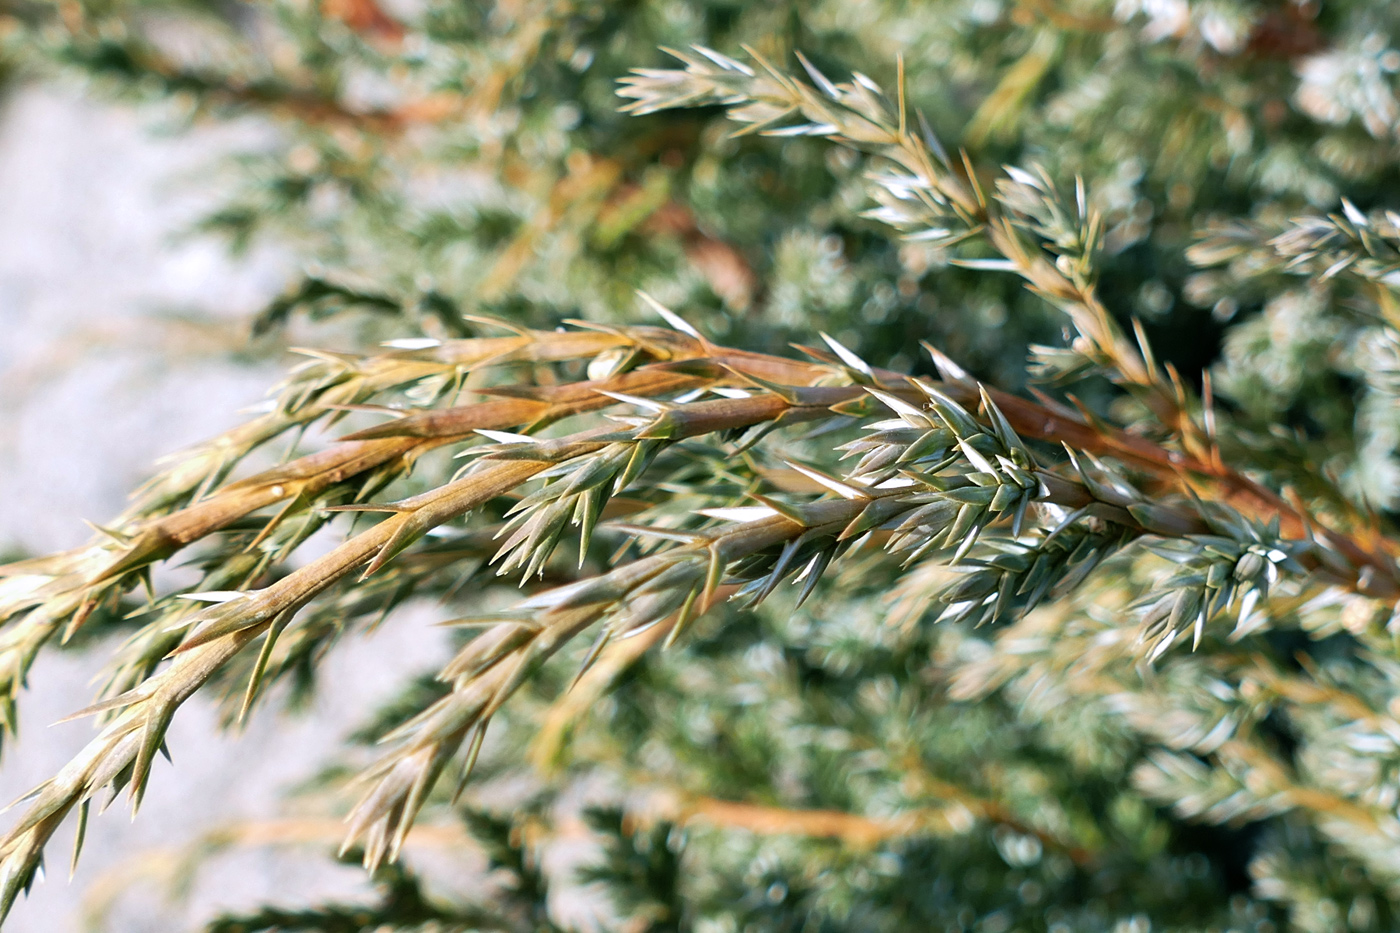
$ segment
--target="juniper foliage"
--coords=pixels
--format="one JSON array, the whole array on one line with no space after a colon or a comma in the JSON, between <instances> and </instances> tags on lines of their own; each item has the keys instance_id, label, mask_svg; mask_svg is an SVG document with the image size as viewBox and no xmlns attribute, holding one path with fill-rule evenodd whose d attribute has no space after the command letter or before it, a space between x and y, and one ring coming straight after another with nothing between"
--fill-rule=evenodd
<instances>
[{"instance_id":1,"label":"juniper foliage","mask_svg":"<svg viewBox=\"0 0 1400 933\"><path fill-rule=\"evenodd\" d=\"M364 728L379 757L354 778L354 751L323 782L330 800L355 786L345 846L381 879L376 903L230 915L211 930L556 929L541 855L569 821L555 797L586 779L621 789L586 820L600 853L583 877L611 899L620 928L638 930L1383 930L1395 927L1400 882L1397 500L1400 494L1400 205L1391 203L1400 130L1398 10L1381 2L778 2L494 3L269 0L213 6L153 0L4 2L5 67L143 101L170 120L261 119L274 140L229 165L205 231L295 251L305 273L252 324L265 347L305 320L336 316L352 349L312 351L246 424L170 462L87 547L0 567L0 682L9 730L37 654L99 630L112 661L90 714L101 728L82 754L34 792L0 844L0 908L29 887L58 828L110 788L139 804L171 720L194 694L223 697L231 722L312 691L322 658L411 598L437 600L459 634L455 655ZM462 822L496 872L448 905L425 895L401 857L413 826ZM471 802L490 783L529 787L535 803L493 817ZM151 567L193 556L203 582L181 591L153 591ZM330 527L344 542L318 558L298 560L307 538ZM263 452L282 438L294 454L270 466Z\"/></svg>"}]
</instances>

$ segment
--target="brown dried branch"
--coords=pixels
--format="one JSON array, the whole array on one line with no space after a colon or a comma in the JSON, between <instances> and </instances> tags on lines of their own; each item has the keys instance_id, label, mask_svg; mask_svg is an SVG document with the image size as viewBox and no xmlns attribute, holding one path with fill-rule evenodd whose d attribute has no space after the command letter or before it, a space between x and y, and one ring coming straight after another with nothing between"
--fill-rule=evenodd
<instances>
[{"instance_id":1,"label":"brown dried branch","mask_svg":"<svg viewBox=\"0 0 1400 933\"><path fill-rule=\"evenodd\" d=\"M387 518L279 581L194 613L172 663L132 689L85 710L114 716L93 742L53 780L37 788L30 810L0 843L6 905L29 883L45 843L60 821L108 784L129 788L138 802L174 711L257 638L269 645L311 599L358 570L373 574L424 534L549 472L558 479L520 501L499 558L530 575L541 567L571 520L586 545L604 501L633 481L662 447L716 432L894 409L898 420L873 424L874 434L849 449L864 454L851 475L840 480L798 468L839 498L791 505L764 498L756 512L713 513L727 523L707 531L659 533L682 542L602 575L531 597L470 643L442 673L454 691L394 733L395 748L366 776L372 785L352 816L350 839L364 839L368 865L395 856L432 784L465 743L468 774L490 719L535 668L590 626L602 629L592 659L610 643L667 623L676 633L714 600L727 575L745 598L760 599L800 568L809 594L828 564L862 536L875 535L887 548L920 554L942 547L962 558L988 524L1005 519L1018 529L1032 502L1120 530L1044 534L1044 559L1032 565L1022 543L965 579L948 598L955 613L982 611L987 593L1010 607L1081 580L1104 555L1132 536L1219 534L1232 520L1217 505L1149 500L1103 464L1074 459L1057 469L1039 467L1019 433L1105 453L1141 472L1176 481L1197 465L1183 455L1042 404L986 391L939 358L950 377L937 386L869 367L837 344L811 364L720 348L684 333L636 327L597 333L530 333L508 338L460 341L369 362L403 384L402 365L422 379L452 378L465 368L568 360L591 354L611 371L631 355L640 367L581 384L505 388L506 400L406 416L320 455L220 489L182 511L125 526L135 541L113 563L65 565L65 556L9 570L11 582L46 573L65 590L19 607L33 610L12 633L56 624L81 592L128 577L138 566L292 492L290 485L330 482L417 448L465 438L490 419L526 419L537 425L623 400L655 413L547 440L506 437L480 453L459 478L431 491L380 507ZM1303 570L1364 592L1395 592L1395 578L1349 558L1320 536L1285 556ZM647 400L702 386L747 388L716 399L681 402ZM1161 642L1167 646L1192 619L1173 613ZM975 399L977 418L958 403ZM1208 480L1214 465L1198 466Z\"/></svg>"}]
</instances>

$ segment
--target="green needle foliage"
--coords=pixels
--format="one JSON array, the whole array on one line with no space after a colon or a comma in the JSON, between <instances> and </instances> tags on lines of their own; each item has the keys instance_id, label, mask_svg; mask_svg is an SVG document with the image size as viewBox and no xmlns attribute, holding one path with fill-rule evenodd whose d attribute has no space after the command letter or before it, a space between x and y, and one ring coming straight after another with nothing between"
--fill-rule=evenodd
<instances>
[{"instance_id":1,"label":"green needle foliage","mask_svg":"<svg viewBox=\"0 0 1400 933\"><path fill-rule=\"evenodd\" d=\"M124 793L138 806L173 719L195 694L220 699L231 723L310 694L325 656L411 599L437 601L455 634L454 655L378 714L311 791L347 817L344 848L376 874L377 900L222 917L209 930L558 930L560 885L592 884L618 930L1383 931L1400 923L1400 206L1395 200L1400 130L1400 8L1381 2L945 0L935 3L519 2L279 0L211 6L151 0L0 4L5 68L144 101L168 121L259 120L268 140L220 169L219 204L202 225L239 249L267 242L298 256L303 273L251 326L266 347L301 319L340 318L340 350L313 350L245 424L170 461L85 548L0 566L0 685L8 731L37 654L74 640L110 652L88 747L30 795L0 844L0 910L33 884L57 830ZM412 874L415 825L484 851L491 871L441 898ZM571 880L544 871L544 853L572 833L599 843L591 866ZM560 802L584 783L618 790L581 820ZM196 568L199 584L160 589L151 568L176 559ZM495 786L530 802L487 814L481 789ZM302 557L314 534L340 542Z\"/></svg>"}]
</instances>

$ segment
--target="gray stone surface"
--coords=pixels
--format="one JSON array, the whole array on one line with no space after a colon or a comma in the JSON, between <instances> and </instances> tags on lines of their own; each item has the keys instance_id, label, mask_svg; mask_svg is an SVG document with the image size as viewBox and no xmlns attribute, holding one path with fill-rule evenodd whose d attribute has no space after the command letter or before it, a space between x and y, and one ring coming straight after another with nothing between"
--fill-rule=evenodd
<instances>
[{"instance_id":1,"label":"gray stone surface","mask_svg":"<svg viewBox=\"0 0 1400 933\"><path fill-rule=\"evenodd\" d=\"M82 520L102 521L120 511L126 492L148 474L154 459L233 424L239 408L256 402L281 369L278 363L239 365L227 355L243 334L242 319L279 289L289 271L272 252L234 263L220 243L176 238L207 202L199 177L222 149L256 142L264 130L253 126L206 128L164 138L151 134L150 119L122 106L93 103L72 90L32 87L13 92L0 108L0 548L37 553L79 544L90 535ZM246 908L266 898L289 904L365 890L358 871L331 867L305 849L247 846L213 858L195 873L185 899L170 901L168 881L191 863L190 847L216 826L283 816L279 792L306 778L364 713L390 694L400 676L432 668L444 655L444 638L430 606L401 611L373 638L351 643L330 662L328 685L308 717L294 719L263 711L240 736L218 736L211 705L195 699L177 716L170 743L176 767L160 764L139 818L131 824L120 801L92 824L76 880L68 884L66 840L50 854L49 879L15 909L6 933L50 933L85 929L84 912L110 900L98 929L125 932L187 930L222 907ZM94 653L49 653L34 667L22 706L21 738L0 764L0 796L8 800L54 772L92 734L89 722L48 725L87 702L101 649Z\"/></svg>"},{"instance_id":2,"label":"gray stone surface","mask_svg":"<svg viewBox=\"0 0 1400 933\"><path fill-rule=\"evenodd\" d=\"M236 409L257 400L277 370L274 366L237 366L225 354L241 337L240 319L276 291L288 271L268 253L235 265L217 241L176 239L208 202L192 174L224 147L256 141L254 127L212 130L161 140L129 109L100 106L55 90L28 87L13 94L0 111L0 449L0 488L8 493L0 518L0 544L41 551L76 545L89 535L82 520L101 520L119 510L126 493L158 457L236 422Z\"/></svg>"}]
</instances>

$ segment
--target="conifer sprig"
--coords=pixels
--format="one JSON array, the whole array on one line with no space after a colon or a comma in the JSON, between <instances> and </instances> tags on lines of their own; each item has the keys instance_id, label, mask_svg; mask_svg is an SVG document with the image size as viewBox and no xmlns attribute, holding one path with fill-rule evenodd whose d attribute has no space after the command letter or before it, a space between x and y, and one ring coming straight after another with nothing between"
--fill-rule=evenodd
<instances>
[{"instance_id":1,"label":"conifer sprig","mask_svg":"<svg viewBox=\"0 0 1400 933\"><path fill-rule=\"evenodd\" d=\"M1095 292L1094 255L1103 224L1090 208L1082 181L1076 184L1074 207L1066 206L1046 173L1008 166L989 198L966 154L956 164L920 118L921 132L913 132L909 124L901 67L897 102L891 103L877 84L859 73L848 83L835 84L799 55L811 84L751 53L755 67L709 49L696 49L694 54L667 50L684 63L685 69L638 69L621 83L619 95L630 100L622 110L639 115L672 108L723 104L732 120L746 125L739 133L822 137L870 154L876 161L869 175L871 196L881 205L868 214L913 239L953 248L974 238L993 248L1000 259L953 259L955 263L981 269L1011 271L1021 276L1031 290L1061 308L1080 334L1068 350L1035 347L1042 375L1082 377L1097 371L1140 395L1157 420L1138 427L1166 431L1192 462L1183 468L1220 482L1227 496L1258 500L1264 520L1279 514L1292 534L1319 534L1355 561L1375 568L1366 575L1395 576L1394 561L1385 542L1363 531L1361 542L1333 530L1223 462L1215 436L1218 415L1210 398L1196 401L1171 366L1159 367L1140 327L1130 343ZM1353 207L1343 217L1299 222L1298 230L1273 242L1272 248L1310 260L1327 245L1345 252L1329 262L1333 275L1368 255L1361 267L1375 277L1384 274L1384 258L1395 250L1387 242L1385 219L1367 220ZM1192 256L1199 263L1220 252L1206 241ZM1304 228L1323 240L1307 247Z\"/></svg>"},{"instance_id":2,"label":"conifer sprig","mask_svg":"<svg viewBox=\"0 0 1400 933\"><path fill-rule=\"evenodd\" d=\"M639 115L681 107L724 105L731 119L746 125L738 132L774 136L817 136L865 152L878 160L869 177L871 196L880 204L866 215L901 232L907 240L953 249L971 239L989 246L998 258L959 257L954 263L972 268L1012 272L1024 279L1028 287L1064 312L1080 336L1073 348L1088 365L1140 394L1163 425L1169 426L1192 456L1207 457L1211 446L1189 414L1190 402L1181 381L1161 372L1140 331L1136 344L1128 340L1095 292L1094 256L1102 236L1102 220L1089 207L1082 181L1077 183L1073 208L1065 204L1044 171L1009 167L989 194L965 154L955 163L920 116L918 130L910 126L901 65L897 102L891 103L878 84L857 72L850 82L835 84L804 58L800 59L812 83L805 82L751 52L755 67L709 49L697 47L695 54L666 50L685 64L685 69L638 69L621 83L619 95L630 100L623 111Z\"/></svg>"},{"instance_id":3,"label":"conifer sprig","mask_svg":"<svg viewBox=\"0 0 1400 933\"><path fill-rule=\"evenodd\" d=\"M309 365L278 397L275 410L186 455L148 485L142 499L87 549L5 567L5 614L20 620L5 633L5 656L16 672L8 681L12 696L34 655L56 630L75 631L94 608L142 579L145 567L269 507L280 507L242 546L250 555L225 561L203 589L218 592L243 588L311 531L312 514L320 507L346 508L406 471L422 452L487 431L546 426L556 420L617 404L616 395L646 397L728 383L734 391L782 383L875 379L887 392L915 403L921 395L895 372L857 368L807 363L716 347L675 331L638 328L608 332L544 333L460 341L358 361L335 357ZM587 357L599 376L622 361L621 350L637 367L601 379L544 387L482 387L500 398L458 407L387 409L392 418L381 426L353 432L342 443L235 482L217 485L239 459L277 436L322 418L339 419L349 407L407 387L419 400L450 399L469 371ZM1183 470L1217 473L1212 466L1183 459L1141 438L1086 422L1073 412L992 392L999 408L1020 434L1113 458L1165 481L1175 481ZM653 445L669 434L722 426L714 417L784 421L863 397L859 386L802 389L794 384L782 399L770 395L765 402L721 400L671 411L649 428ZM1308 530L1288 507L1269 512L1279 499L1237 475L1227 475L1243 508L1279 516L1294 534ZM1369 574L1357 584L1381 593L1388 584L1357 546L1322 531L1321 536ZM954 399L976 401L969 383L955 377L940 389ZM169 603L167 628L194 608L189 603ZM278 527L295 514L304 524L288 527L285 541L274 537Z\"/></svg>"},{"instance_id":4,"label":"conifer sprig","mask_svg":"<svg viewBox=\"0 0 1400 933\"><path fill-rule=\"evenodd\" d=\"M141 567L195 538L169 529L199 528L203 537L278 500L290 500L305 522L342 510L381 512L387 517L328 554L259 589L254 582L275 553L305 537L285 508L267 520L251 543L213 571L233 589L207 594L209 608L174 608L169 600L111 681L129 688L86 709L112 718L78 758L35 792L27 813L0 844L6 906L30 883L57 823L109 785L139 800L174 713L261 637L262 649L250 672L242 710L256 699L271 653L304 608L357 570L371 578L433 530L535 481L544 483L516 503L499 529L501 571L537 575L571 525L585 554L610 498L643 479L657 453L691 438L855 416L868 432L843 448L858 461L841 477L796 463L793 467L836 498L802 502L764 494L757 505L701 511L714 527L621 527L622 531L676 543L605 573L530 597L509 613L467 620L485 628L441 674L453 691L390 735L398 747L366 775L372 786L352 817L350 841L363 840L367 865L395 857L426 794L465 745L465 780L493 715L535 670L585 629L599 630L585 669L609 643L666 622L672 639L725 588L753 604L795 575L808 595L834 560L858 544L877 541L908 564L930 558L967 571L941 598L948 619L1010 619L1074 588L1105 558L1142 535L1178 541L1187 567L1143 617L1155 655L1236 603L1242 626L1281 569L1369 592L1393 582L1314 535L1283 543L1277 513L1270 529L1257 528L1226 504L1145 496L1126 472L1094 454L1117 455L1155 479L1181 471L1182 458L1142 440L1007 396L1008 408L941 356L945 379L937 384L874 369L836 342L812 364L715 348L662 308L679 329L529 334L399 351L371 365L385 368L384 386L427 401L452 398L467 370L585 358L597 379L551 387L490 389L504 400L408 413L301 461L215 490L182 510L129 523L133 540L161 540L164 552L138 543L86 581L69 568L55 605L68 608L89 587L117 593ZM372 456L358 472L346 468L346 454L384 445L461 443L482 433L496 443L466 446L468 465L444 486L384 505L331 502L315 496L330 485L381 467ZM613 423L554 437L500 432L503 425L536 432L554 421L621 404L642 414L612 416ZM1022 441L1021 433L1067 445L1068 459L1048 461ZM322 398L290 424L345 409ZM15 604L48 625L57 623L41 601ZM383 484L364 483L355 497L369 496ZM1201 551L1220 556L1196 568ZM157 670L162 651L173 663Z\"/></svg>"},{"instance_id":5,"label":"conifer sprig","mask_svg":"<svg viewBox=\"0 0 1400 933\"><path fill-rule=\"evenodd\" d=\"M1282 223L1232 221L1209 224L1199 233L1199 242L1189 250L1187 258L1200 267L1226 266L1235 280L1245 280L1268 274L1303 275L1322 284L1340 276L1377 284L1393 293L1400 285L1400 214L1390 211L1363 212L1344 198L1342 211L1332 214L1297 215ZM1381 304L1392 327L1399 323L1394 316L1394 297L1390 297Z\"/></svg>"},{"instance_id":6,"label":"conifer sprig","mask_svg":"<svg viewBox=\"0 0 1400 933\"><path fill-rule=\"evenodd\" d=\"M295 528L287 541L268 540L288 517L372 495L409 469L422 453L482 429L503 429L541 423L613 403L593 390L607 385L588 385L561 403L529 398L480 403L455 416L451 433L414 435L412 426L401 435L348 440L231 483L222 482L239 462L272 440L322 421L331 426L351 409L371 399L409 405L409 410L389 409L390 415L412 419L411 410L457 394L469 373L480 368L549 363L621 351L654 359L669 359L678 337L683 348L694 343L671 331L645 328L631 332L543 333L438 343L367 358L319 353L275 393L268 412L181 456L138 491L131 508L83 549L0 567L0 619L18 619L0 635L0 692L7 697L7 727L13 728L13 701L37 652L57 633L69 638L100 605L116 607L123 592L146 578L150 566L273 505L280 510L260 522L259 534L243 546L256 557L223 565L207 590L222 591L249 585L271 564L305 536ZM644 391L635 378L622 377L616 388Z\"/></svg>"}]
</instances>

